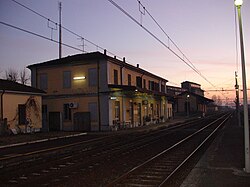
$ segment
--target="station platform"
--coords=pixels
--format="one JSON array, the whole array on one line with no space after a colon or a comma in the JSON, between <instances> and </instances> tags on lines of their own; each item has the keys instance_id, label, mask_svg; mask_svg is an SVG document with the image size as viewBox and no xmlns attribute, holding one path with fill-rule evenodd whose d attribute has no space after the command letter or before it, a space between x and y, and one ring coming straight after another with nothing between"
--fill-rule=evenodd
<instances>
[{"instance_id":1,"label":"station platform","mask_svg":"<svg viewBox=\"0 0 250 187\"><path fill-rule=\"evenodd\" d=\"M233 120L229 120L223 128L217 137L210 146L200 160L186 178L180 187L250 187L250 173L246 173L244 170L245 164L244 141L244 130L243 126L238 126L235 119Z\"/></svg>"}]
</instances>

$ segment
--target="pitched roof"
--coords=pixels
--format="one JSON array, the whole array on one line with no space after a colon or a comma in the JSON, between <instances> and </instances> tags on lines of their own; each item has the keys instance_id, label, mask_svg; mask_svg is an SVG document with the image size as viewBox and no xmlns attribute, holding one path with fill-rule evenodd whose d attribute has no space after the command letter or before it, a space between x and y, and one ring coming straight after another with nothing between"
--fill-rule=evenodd
<instances>
[{"instance_id":1,"label":"pitched roof","mask_svg":"<svg viewBox=\"0 0 250 187\"><path fill-rule=\"evenodd\" d=\"M60 59L49 60L49 61L38 63L27 66L27 68L32 69L30 68L37 67L56 66L61 65L75 64L79 61L85 60L100 59L104 59L109 57L99 52L92 52L94 53L89 53L73 55L72 56L70 55L66 57L64 57Z\"/></svg>"},{"instance_id":2,"label":"pitched roof","mask_svg":"<svg viewBox=\"0 0 250 187\"><path fill-rule=\"evenodd\" d=\"M4 91L9 92L29 93L34 94L43 94L47 93L42 90L29 86L23 85L24 84L19 84L19 83L7 80L0 79L0 92Z\"/></svg>"},{"instance_id":3,"label":"pitched roof","mask_svg":"<svg viewBox=\"0 0 250 187\"><path fill-rule=\"evenodd\" d=\"M38 63L27 66L27 68L32 69L32 68L49 67L55 66L70 65L75 65L79 63L82 63L83 60L94 60L96 63L96 60L102 60L100 59L108 60L113 63L115 63L123 67L125 67L136 71L144 75L144 74L147 75L155 77L162 80L166 82L168 82L169 81L164 78L160 77L150 72L140 68L132 65L120 60L115 57L112 57L107 55L100 52L90 52L92 53L79 54L65 57L60 59L56 59L40 63Z\"/></svg>"}]
</instances>

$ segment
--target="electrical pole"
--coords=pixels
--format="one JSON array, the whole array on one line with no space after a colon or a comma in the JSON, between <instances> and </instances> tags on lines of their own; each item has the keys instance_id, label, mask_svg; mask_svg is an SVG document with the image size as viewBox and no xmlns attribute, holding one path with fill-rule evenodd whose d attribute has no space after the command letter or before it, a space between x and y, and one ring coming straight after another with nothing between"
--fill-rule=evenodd
<instances>
[{"instance_id":1,"label":"electrical pole","mask_svg":"<svg viewBox=\"0 0 250 187\"><path fill-rule=\"evenodd\" d=\"M242 26L241 7L243 3L243 0L235 0L235 4L237 8L238 15L239 31L240 38L241 56L241 60L242 66L241 64L242 70L242 75L243 93L243 102L244 120L244 130L245 156L245 171L246 173L250 173L250 166L249 147L249 126L248 109L247 92L246 73L245 63L244 46L244 45Z\"/></svg>"},{"instance_id":2,"label":"electrical pole","mask_svg":"<svg viewBox=\"0 0 250 187\"><path fill-rule=\"evenodd\" d=\"M236 112L238 125L241 126L240 112L239 103L239 90L238 79L237 72L235 72L235 77L236 85L235 83L236 97L236 103L235 101L236 105Z\"/></svg>"},{"instance_id":3,"label":"electrical pole","mask_svg":"<svg viewBox=\"0 0 250 187\"><path fill-rule=\"evenodd\" d=\"M59 2L59 60L62 56L62 38L61 23L61 18L62 4L63 3Z\"/></svg>"}]
</instances>

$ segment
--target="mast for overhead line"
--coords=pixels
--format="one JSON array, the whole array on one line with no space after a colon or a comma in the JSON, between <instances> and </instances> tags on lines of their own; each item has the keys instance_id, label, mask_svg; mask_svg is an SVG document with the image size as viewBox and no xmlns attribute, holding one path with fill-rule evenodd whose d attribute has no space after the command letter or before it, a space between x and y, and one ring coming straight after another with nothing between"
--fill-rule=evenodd
<instances>
[{"instance_id":1,"label":"mast for overhead line","mask_svg":"<svg viewBox=\"0 0 250 187\"><path fill-rule=\"evenodd\" d=\"M59 60L62 56L62 38L61 23L61 18L62 4L63 3L59 2Z\"/></svg>"},{"instance_id":2,"label":"mast for overhead line","mask_svg":"<svg viewBox=\"0 0 250 187\"><path fill-rule=\"evenodd\" d=\"M236 97L236 102L235 100L236 108L236 112L238 125L241 126L240 112L239 103L239 92L238 77L237 72L235 72L235 77L236 85L235 83Z\"/></svg>"}]
</instances>

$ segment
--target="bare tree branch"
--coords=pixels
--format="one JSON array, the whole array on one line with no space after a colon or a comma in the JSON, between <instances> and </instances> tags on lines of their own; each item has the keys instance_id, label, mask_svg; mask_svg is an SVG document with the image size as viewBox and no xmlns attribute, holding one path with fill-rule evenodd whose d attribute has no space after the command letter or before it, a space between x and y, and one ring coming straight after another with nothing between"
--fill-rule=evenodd
<instances>
[{"instance_id":1,"label":"bare tree branch","mask_svg":"<svg viewBox=\"0 0 250 187\"><path fill-rule=\"evenodd\" d=\"M9 69L5 71L5 79L15 82L17 82L19 78L18 71L14 69L10 68Z\"/></svg>"},{"instance_id":2,"label":"bare tree branch","mask_svg":"<svg viewBox=\"0 0 250 187\"><path fill-rule=\"evenodd\" d=\"M24 67L24 69L20 71L19 76L20 74L20 83L26 85L29 83L30 79L30 75L28 74L26 69Z\"/></svg>"}]
</instances>

